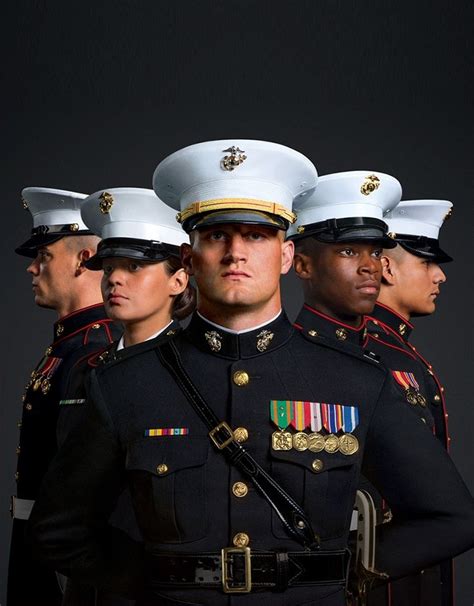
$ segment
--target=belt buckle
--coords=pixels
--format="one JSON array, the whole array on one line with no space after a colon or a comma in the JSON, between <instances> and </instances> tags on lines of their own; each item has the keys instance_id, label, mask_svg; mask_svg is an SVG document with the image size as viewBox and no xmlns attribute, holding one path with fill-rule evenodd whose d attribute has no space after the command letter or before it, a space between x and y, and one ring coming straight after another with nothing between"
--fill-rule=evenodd
<instances>
[{"instance_id":1,"label":"belt buckle","mask_svg":"<svg viewBox=\"0 0 474 606\"><path fill-rule=\"evenodd\" d=\"M249 547L229 547L221 550L222 585L224 593L230 594L233 593L250 593L252 584L251 577L251 551ZM237 586L232 584L233 580L229 573L229 562L235 554L243 555L244 559L245 581Z\"/></svg>"},{"instance_id":2,"label":"belt buckle","mask_svg":"<svg viewBox=\"0 0 474 606\"><path fill-rule=\"evenodd\" d=\"M209 436L217 448L221 450L228 446L234 439L233 431L225 421L220 423L214 428L209 432ZM218 432L222 429L224 429L228 432L229 436L226 440L220 441L217 437Z\"/></svg>"}]
</instances>

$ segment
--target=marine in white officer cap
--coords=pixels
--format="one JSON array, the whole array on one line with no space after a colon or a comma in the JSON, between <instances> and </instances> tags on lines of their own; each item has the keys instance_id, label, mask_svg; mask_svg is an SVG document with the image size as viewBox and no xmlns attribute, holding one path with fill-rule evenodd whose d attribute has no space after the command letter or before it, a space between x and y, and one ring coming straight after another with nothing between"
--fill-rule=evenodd
<instances>
[{"instance_id":1,"label":"marine in white officer cap","mask_svg":"<svg viewBox=\"0 0 474 606\"><path fill-rule=\"evenodd\" d=\"M288 236L295 240L302 237L313 236L318 240L326 243L358 240L375 241L383 244L386 248L396 246L387 235L387 227L383 216L400 201L402 189L399 181L390 175L378 172L359 170L325 175L319 178L317 187L312 195L294 200L293 210L297 215L297 222L289 229Z\"/></svg>"},{"instance_id":2,"label":"marine in white officer cap","mask_svg":"<svg viewBox=\"0 0 474 606\"><path fill-rule=\"evenodd\" d=\"M82 220L80 210L82 202L88 195L84 194L57 189L38 187L27 187L22 190L23 207L31 213L33 220L33 226L30 238L16 248L15 253L35 259L38 247L53 243L65 236L90 235L91 231L87 227Z\"/></svg>"},{"instance_id":3,"label":"marine in white officer cap","mask_svg":"<svg viewBox=\"0 0 474 606\"><path fill-rule=\"evenodd\" d=\"M402 201L385 215L385 220L388 224L390 234L396 243L412 254L429 259L437 263L443 263L453 261L452 257L442 250L439 244L439 231L445 220L451 216L453 204L449 201L434 199L422 199L418 200Z\"/></svg>"},{"instance_id":4,"label":"marine in white officer cap","mask_svg":"<svg viewBox=\"0 0 474 606\"><path fill-rule=\"evenodd\" d=\"M162 261L173 255L178 256L180 244L188 241L188 237L176 222L175 213L157 197L153 190L140 188L123 187L97 191L85 200L82 207L82 219L91 230L102 238L96 254L85 265L91 270L102 270L102 259L112 257L124 257L144 261Z\"/></svg>"},{"instance_id":5,"label":"marine in white officer cap","mask_svg":"<svg viewBox=\"0 0 474 606\"><path fill-rule=\"evenodd\" d=\"M285 230L296 219L292 207L294 198L298 199L316 186L317 172L310 160L298 152L285 146L270 142L238 139L210 141L189 146L170 155L157 166L153 178L153 186L156 193L166 204L179 211L177 219L188 233L197 228L222 223L236 223L259 224Z\"/></svg>"}]
</instances>

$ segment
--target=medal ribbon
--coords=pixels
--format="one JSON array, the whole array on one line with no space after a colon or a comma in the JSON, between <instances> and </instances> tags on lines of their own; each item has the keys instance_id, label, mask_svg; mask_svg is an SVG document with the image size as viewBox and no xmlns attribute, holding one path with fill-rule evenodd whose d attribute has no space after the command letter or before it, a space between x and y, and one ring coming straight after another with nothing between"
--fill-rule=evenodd
<instances>
[{"instance_id":1,"label":"medal ribbon","mask_svg":"<svg viewBox=\"0 0 474 606\"><path fill-rule=\"evenodd\" d=\"M351 433L358 426L359 422L359 412L357 407L351 406L342 406L342 414L343 418L342 427L343 431L347 433Z\"/></svg>"},{"instance_id":2,"label":"medal ribbon","mask_svg":"<svg viewBox=\"0 0 474 606\"><path fill-rule=\"evenodd\" d=\"M308 427L311 423L311 419L310 402L304 401L293 401L293 418L290 423L297 431L302 431Z\"/></svg>"},{"instance_id":3,"label":"medal ribbon","mask_svg":"<svg viewBox=\"0 0 474 606\"><path fill-rule=\"evenodd\" d=\"M274 400L270 400L270 417L274 424L282 430L286 429L293 419L294 410L293 409L293 401Z\"/></svg>"},{"instance_id":4,"label":"medal ribbon","mask_svg":"<svg viewBox=\"0 0 474 606\"><path fill-rule=\"evenodd\" d=\"M311 430L314 432L319 432L322 428L323 425L322 422L321 404L317 402L310 402L310 420Z\"/></svg>"},{"instance_id":5,"label":"medal ribbon","mask_svg":"<svg viewBox=\"0 0 474 606\"><path fill-rule=\"evenodd\" d=\"M328 426L325 428L331 433L336 433L342 429L342 425L343 421L342 414L341 405L337 404L327 404L328 414Z\"/></svg>"},{"instance_id":6,"label":"medal ribbon","mask_svg":"<svg viewBox=\"0 0 474 606\"><path fill-rule=\"evenodd\" d=\"M392 374L397 383L402 386L406 391L409 387L413 387L417 391L419 391L419 385L415 378L413 373L402 371L392 371Z\"/></svg>"}]
</instances>

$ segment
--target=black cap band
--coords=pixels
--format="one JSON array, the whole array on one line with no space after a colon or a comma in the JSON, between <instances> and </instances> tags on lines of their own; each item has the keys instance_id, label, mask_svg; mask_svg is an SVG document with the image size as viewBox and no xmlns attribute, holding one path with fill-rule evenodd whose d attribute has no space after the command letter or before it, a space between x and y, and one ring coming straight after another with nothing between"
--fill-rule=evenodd
<instances>
[{"instance_id":1,"label":"black cap band","mask_svg":"<svg viewBox=\"0 0 474 606\"><path fill-rule=\"evenodd\" d=\"M102 262L104 258L113 257L120 257L134 259L146 262L158 262L163 261L173 255L179 257L179 247L169 244L155 241L127 238L110 238L101 241L98 246L97 253L84 264L89 270L102 270Z\"/></svg>"},{"instance_id":2,"label":"black cap band","mask_svg":"<svg viewBox=\"0 0 474 606\"><path fill-rule=\"evenodd\" d=\"M39 226L31 230L31 237L14 250L17 254L31 258L36 258L38 249L43 246L54 243L64 237L74 236L95 235L88 229L83 230L79 229L79 225L75 223L71 224L59 225L50 226L46 225Z\"/></svg>"},{"instance_id":3,"label":"black cap band","mask_svg":"<svg viewBox=\"0 0 474 606\"><path fill-rule=\"evenodd\" d=\"M437 263L453 262L453 258L450 256L440 248L438 240L433 238L429 238L425 236L420 236L401 234L397 233L394 237L396 243L398 244L413 255L429 259Z\"/></svg>"},{"instance_id":4,"label":"black cap band","mask_svg":"<svg viewBox=\"0 0 474 606\"><path fill-rule=\"evenodd\" d=\"M296 240L307 237L313 237L322 242L329 243L350 242L357 241L378 243L385 248L393 248L397 245L392 238L387 235L388 227L384 221L376 218L368 217L351 217L338 219L334 218L298 227L298 233L290 236L290 239Z\"/></svg>"}]
</instances>

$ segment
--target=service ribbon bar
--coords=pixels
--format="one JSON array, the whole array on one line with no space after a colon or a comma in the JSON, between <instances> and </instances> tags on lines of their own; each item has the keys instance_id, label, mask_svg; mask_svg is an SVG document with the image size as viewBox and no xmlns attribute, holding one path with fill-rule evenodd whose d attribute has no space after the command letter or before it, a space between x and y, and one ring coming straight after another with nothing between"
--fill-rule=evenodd
<instances>
[{"instance_id":1,"label":"service ribbon bar","mask_svg":"<svg viewBox=\"0 0 474 606\"><path fill-rule=\"evenodd\" d=\"M145 437L171 436L180 436L189 434L189 428L157 428L155 429L146 429L144 433Z\"/></svg>"}]
</instances>

